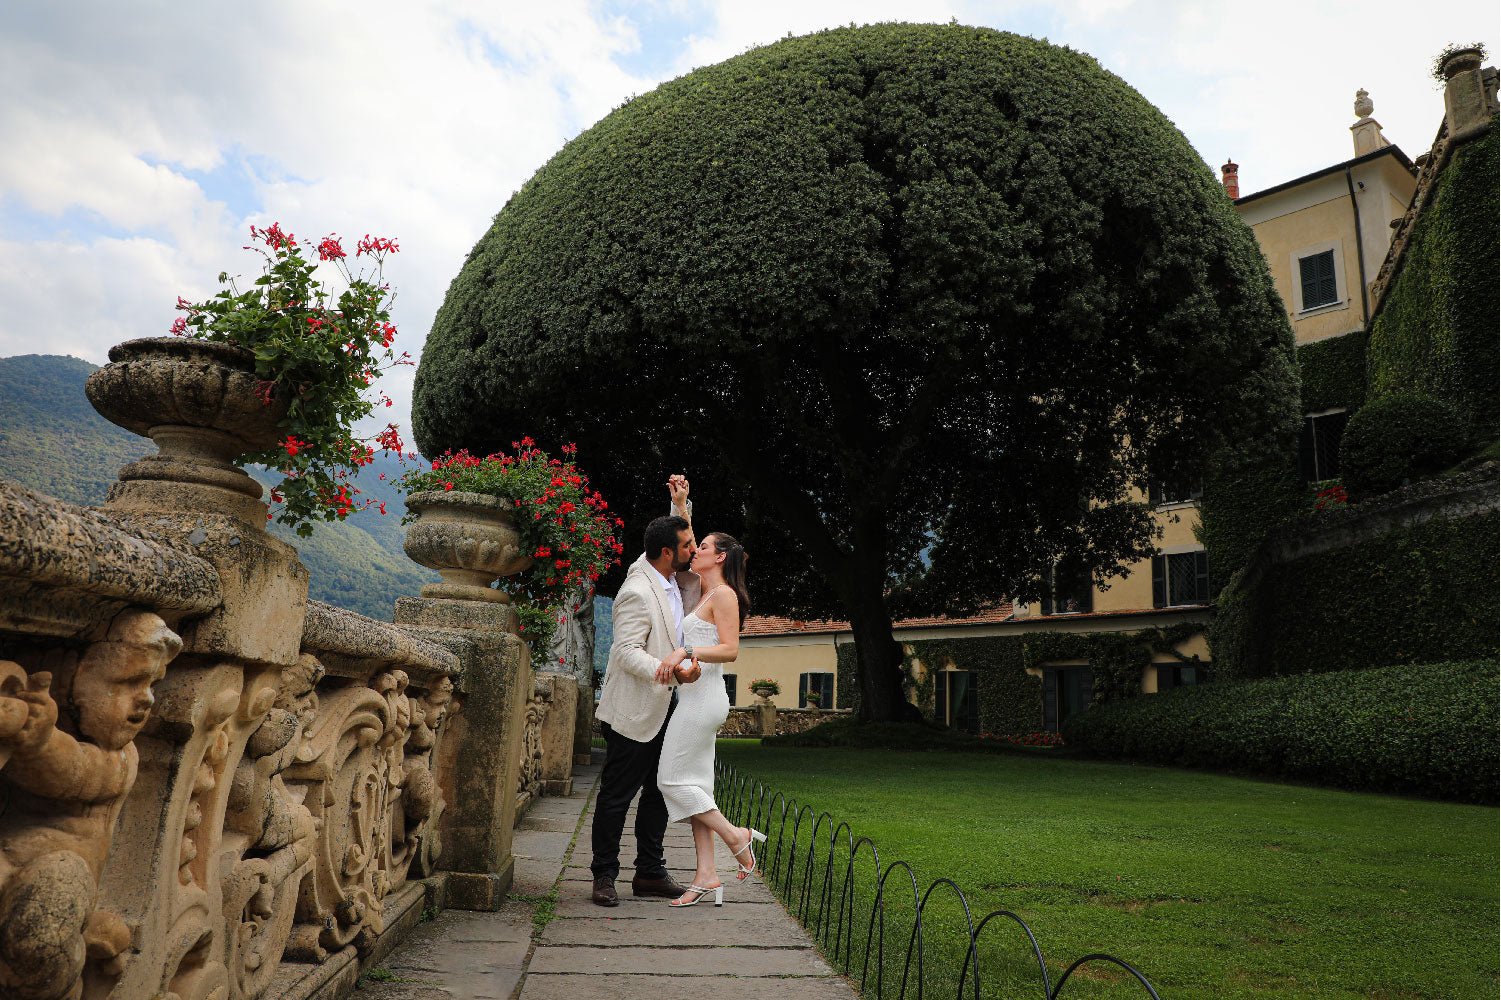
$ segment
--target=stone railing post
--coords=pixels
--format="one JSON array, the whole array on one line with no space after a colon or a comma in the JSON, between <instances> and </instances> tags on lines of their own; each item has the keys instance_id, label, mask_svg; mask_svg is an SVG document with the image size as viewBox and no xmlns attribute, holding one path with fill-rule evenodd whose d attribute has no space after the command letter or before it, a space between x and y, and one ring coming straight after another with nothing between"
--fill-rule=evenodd
<instances>
[{"instance_id":1,"label":"stone railing post","mask_svg":"<svg viewBox=\"0 0 1501 1000\"><path fill-rule=\"evenodd\" d=\"M763 696L758 698L756 705L760 734L764 736L771 736L776 734L776 728L777 708L774 702L768 697Z\"/></svg>"},{"instance_id":2,"label":"stone railing post","mask_svg":"<svg viewBox=\"0 0 1501 1000\"><path fill-rule=\"evenodd\" d=\"M462 712L454 719L438 774L448 806L442 827L443 851L438 865L449 873L448 905L471 910L495 910L503 903L515 872L512 851L522 739L532 682L530 651L518 634L518 617L503 594L487 585L491 580L520 571L531 563L519 555L519 536L511 523L508 504L490 497L457 493L412 495L407 505L420 516L408 530L404 549L411 558L442 573L443 582L424 586L421 597L400 597L395 608L395 622L416 636L456 652L463 667Z\"/></svg>"},{"instance_id":3,"label":"stone railing post","mask_svg":"<svg viewBox=\"0 0 1501 1000\"><path fill-rule=\"evenodd\" d=\"M574 729L573 760L574 765L589 765L592 760L595 717L594 713L595 705L594 690L592 686L580 680L578 692Z\"/></svg>"},{"instance_id":4,"label":"stone railing post","mask_svg":"<svg viewBox=\"0 0 1501 1000\"><path fill-rule=\"evenodd\" d=\"M542 756L541 761L542 792L546 795L570 795L572 791L572 772L579 686L574 674L559 672L544 672L537 675L551 685L551 695L548 713L543 721L540 739Z\"/></svg>"}]
</instances>

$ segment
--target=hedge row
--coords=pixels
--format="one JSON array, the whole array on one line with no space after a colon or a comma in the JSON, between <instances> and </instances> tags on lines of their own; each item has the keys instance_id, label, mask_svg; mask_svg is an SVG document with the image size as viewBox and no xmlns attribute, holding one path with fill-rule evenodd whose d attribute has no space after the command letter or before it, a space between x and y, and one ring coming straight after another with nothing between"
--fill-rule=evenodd
<instances>
[{"instance_id":1,"label":"hedge row","mask_svg":"<svg viewBox=\"0 0 1501 1000\"><path fill-rule=\"evenodd\" d=\"M1498 778L1498 663L1486 660L1389 667L1174 689L1162 694L1099 705L1068 719L1063 732L1070 746L1095 754L1168 764L1232 770L1351 788L1412 793L1461 801L1496 802Z\"/></svg>"},{"instance_id":2,"label":"hedge row","mask_svg":"<svg viewBox=\"0 0 1501 1000\"><path fill-rule=\"evenodd\" d=\"M1299 345L1296 351L1301 387L1301 405L1303 413L1314 413L1337 408L1345 408L1352 412L1364 404L1366 397L1367 335L1363 329L1345 335Z\"/></svg>"}]
</instances>

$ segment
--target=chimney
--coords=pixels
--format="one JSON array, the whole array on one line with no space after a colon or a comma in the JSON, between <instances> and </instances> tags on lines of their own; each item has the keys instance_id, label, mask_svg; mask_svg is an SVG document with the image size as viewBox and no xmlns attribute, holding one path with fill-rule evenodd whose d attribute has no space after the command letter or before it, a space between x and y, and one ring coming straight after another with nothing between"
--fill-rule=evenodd
<instances>
[{"instance_id":1,"label":"chimney","mask_svg":"<svg viewBox=\"0 0 1501 1000\"><path fill-rule=\"evenodd\" d=\"M1222 174L1222 184L1227 194L1232 201L1236 200L1240 197L1238 179L1238 164L1228 160L1221 168Z\"/></svg>"},{"instance_id":2,"label":"chimney","mask_svg":"<svg viewBox=\"0 0 1501 1000\"><path fill-rule=\"evenodd\" d=\"M1366 90L1358 89L1354 105L1354 112L1359 120L1351 127L1355 156L1361 156L1390 145L1383 135L1380 124L1372 116L1374 105Z\"/></svg>"}]
</instances>

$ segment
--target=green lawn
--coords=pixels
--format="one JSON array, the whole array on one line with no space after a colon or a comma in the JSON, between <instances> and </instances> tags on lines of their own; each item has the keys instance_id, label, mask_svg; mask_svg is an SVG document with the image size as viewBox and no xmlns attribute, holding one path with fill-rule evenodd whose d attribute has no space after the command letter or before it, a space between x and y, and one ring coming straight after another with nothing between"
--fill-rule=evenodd
<instances>
[{"instance_id":1,"label":"green lawn","mask_svg":"<svg viewBox=\"0 0 1501 1000\"><path fill-rule=\"evenodd\" d=\"M879 845L883 865L901 858L913 866L924 889L937 877L949 876L963 888L977 916L1001 907L1017 911L1035 931L1053 974L1090 951L1108 951L1133 963L1167 998L1461 998L1498 996L1498 874L1497 809L1257 781L1197 772L1043 756L772 748L749 741L720 741L720 759L819 812L827 811ZM981 940L985 996L1039 996L1035 960L1027 974L1024 937L993 924ZM1061 999L1147 995L1101 966L1084 981L1070 982ZM912 911L910 880L905 903L892 896L887 966L898 978ZM924 996L952 996L962 949L929 959ZM943 903L923 917L951 942L964 920L956 903ZM872 874L865 854L864 902L857 939L863 944Z\"/></svg>"}]
</instances>

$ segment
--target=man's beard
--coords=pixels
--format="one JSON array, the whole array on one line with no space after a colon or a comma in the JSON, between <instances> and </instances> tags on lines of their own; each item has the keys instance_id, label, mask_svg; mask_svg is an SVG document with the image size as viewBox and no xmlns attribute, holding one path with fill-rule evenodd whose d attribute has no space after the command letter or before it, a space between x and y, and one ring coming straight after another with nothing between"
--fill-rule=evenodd
<instances>
[{"instance_id":1,"label":"man's beard","mask_svg":"<svg viewBox=\"0 0 1501 1000\"><path fill-rule=\"evenodd\" d=\"M692 556L689 557L680 561L674 561L673 567L675 572L681 572L689 570L692 560Z\"/></svg>"}]
</instances>

